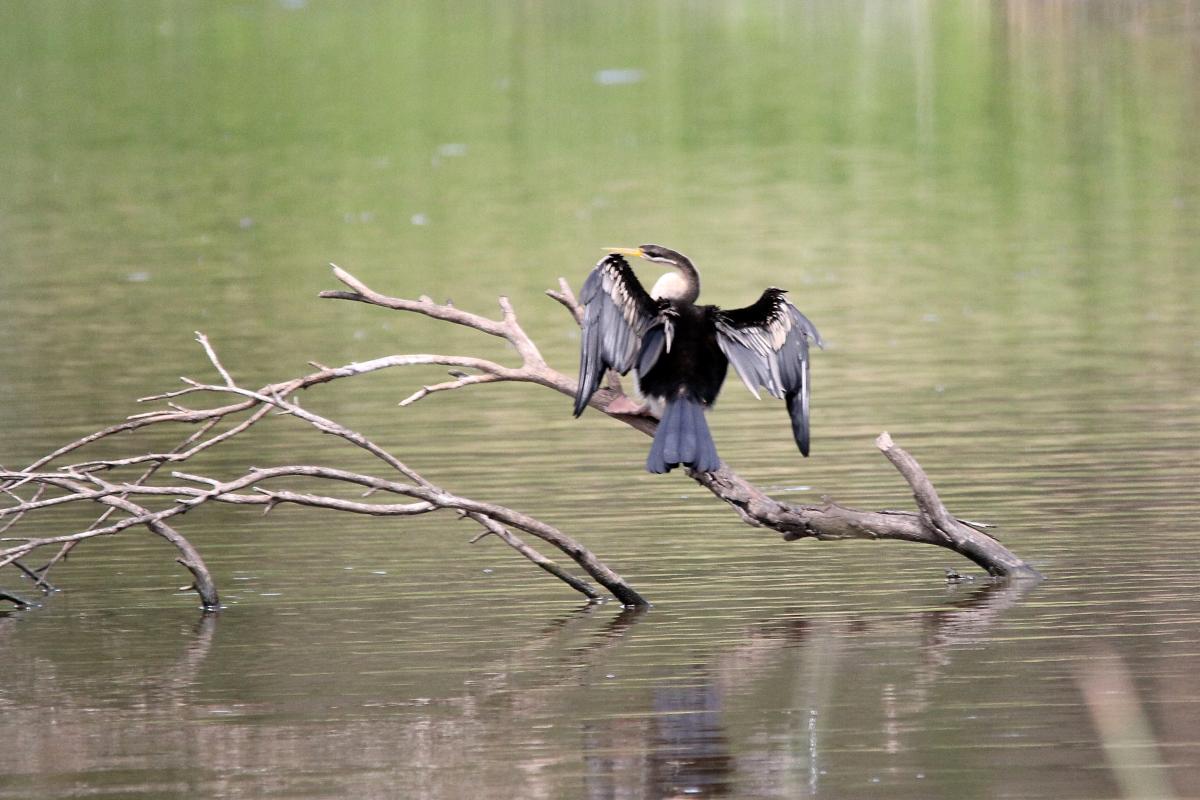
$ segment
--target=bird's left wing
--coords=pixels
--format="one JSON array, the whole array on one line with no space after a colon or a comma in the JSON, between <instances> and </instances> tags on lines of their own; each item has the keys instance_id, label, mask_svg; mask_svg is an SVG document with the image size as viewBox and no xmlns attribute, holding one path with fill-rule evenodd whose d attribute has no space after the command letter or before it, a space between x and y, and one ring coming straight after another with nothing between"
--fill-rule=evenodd
<instances>
[{"instance_id":1,"label":"bird's left wing","mask_svg":"<svg viewBox=\"0 0 1200 800\"><path fill-rule=\"evenodd\" d=\"M642 286L623 256L612 253L600 261L585 281L579 297L583 310L580 370L573 415L580 416L598 387L606 370L611 368L621 374L627 373L637 361L643 336L659 319L659 307Z\"/></svg>"},{"instance_id":2,"label":"bird's left wing","mask_svg":"<svg viewBox=\"0 0 1200 800\"><path fill-rule=\"evenodd\" d=\"M807 456L809 449L809 341L823 347L817 328L788 300L784 290L769 287L755 303L744 308L718 311L716 321L718 344L749 390L758 398L757 387L761 385L773 396L786 399L795 440L802 454Z\"/></svg>"}]
</instances>

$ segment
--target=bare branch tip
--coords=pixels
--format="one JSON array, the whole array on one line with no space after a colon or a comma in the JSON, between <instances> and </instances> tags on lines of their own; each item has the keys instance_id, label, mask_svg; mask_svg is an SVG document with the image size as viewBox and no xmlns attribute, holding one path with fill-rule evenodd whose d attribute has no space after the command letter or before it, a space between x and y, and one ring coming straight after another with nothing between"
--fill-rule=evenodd
<instances>
[{"instance_id":1,"label":"bare branch tip","mask_svg":"<svg viewBox=\"0 0 1200 800\"><path fill-rule=\"evenodd\" d=\"M877 448L881 451L886 453L895 446L890 434L886 431L883 431L877 438L875 442Z\"/></svg>"}]
</instances>

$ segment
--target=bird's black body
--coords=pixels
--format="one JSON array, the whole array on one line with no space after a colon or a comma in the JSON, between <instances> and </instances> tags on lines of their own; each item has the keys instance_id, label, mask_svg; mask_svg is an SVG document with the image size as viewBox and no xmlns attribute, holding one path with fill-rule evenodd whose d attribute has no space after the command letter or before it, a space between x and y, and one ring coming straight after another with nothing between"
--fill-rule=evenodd
<instances>
[{"instance_id":1,"label":"bird's black body","mask_svg":"<svg viewBox=\"0 0 1200 800\"><path fill-rule=\"evenodd\" d=\"M714 316L718 310L715 306L704 306L675 302L668 305L674 316L673 348L660 354L652 367L644 372L638 371L639 387L644 395L659 398L688 397L708 407L715 402L726 377L728 362L717 341Z\"/></svg>"},{"instance_id":2,"label":"bird's black body","mask_svg":"<svg viewBox=\"0 0 1200 800\"><path fill-rule=\"evenodd\" d=\"M682 463L699 472L717 471L721 464L703 413L716 401L731 362L746 385L757 397L757 386L764 385L773 396L786 398L796 444L806 457L809 449L808 396L808 339L821 344L816 328L786 298L783 290L767 288L757 302L745 308L724 311L715 306L698 306L699 276L691 262L681 254L656 245L644 245L637 249L617 248L597 265L585 282L579 299L584 307L580 378L575 400L575 415L580 416L608 368L623 374L635 368L642 394L663 408L646 466L650 472L666 472ZM645 291L620 252L670 265L676 272L662 276L649 294Z\"/></svg>"}]
</instances>

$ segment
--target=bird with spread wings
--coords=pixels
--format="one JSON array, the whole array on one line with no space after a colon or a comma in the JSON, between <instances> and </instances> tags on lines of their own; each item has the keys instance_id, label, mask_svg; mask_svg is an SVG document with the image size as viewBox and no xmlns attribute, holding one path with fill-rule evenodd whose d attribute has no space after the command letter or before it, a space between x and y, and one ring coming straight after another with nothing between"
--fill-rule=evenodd
<instances>
[{"instance_id":1,"label":"bird with spread wings","mask_svg":"<svg viewBox=\"0 0 1200 800\"><path fill-rule=\"evenodd\" d=\"M586 279L579 297L583 310L580 372L574 407L575 417L581 416L608 369L623 375L634 369L642 393L649 402L647 411L660 419L646 464L648 472L662 473L682 464L698 472L715 472L721 463L703 413L716 402L730 363L756 398L761 385L774 397L785 399L796 443L803 456L809 455L810 343L823 346L817 328L787 299L784 289L767 288L756 302L744 308L724 310L712 305L697 305L700 287L698 271L686 256L664 247L649 244L634 248L611 248ZM626 260L626 254L672 267L647 293Z\"/></svg>"}]
</instances>

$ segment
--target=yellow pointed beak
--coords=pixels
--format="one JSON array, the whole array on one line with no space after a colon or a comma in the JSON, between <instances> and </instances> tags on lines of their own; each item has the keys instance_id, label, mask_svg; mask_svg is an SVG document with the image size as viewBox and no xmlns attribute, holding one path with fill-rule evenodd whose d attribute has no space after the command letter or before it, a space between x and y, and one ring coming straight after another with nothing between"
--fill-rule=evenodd
<instances>
[{"instance_id":1,"label":"yellow pointed beak","mask_svg":"<svg viewBox=\"0 0 1200 800\"><path fill-rule=\"evenodd\" d=\"M607 247L603 249L610 253L636 257L641 258L646 258L641 248L615 247Z\"/></svg>"}]
</instances>

